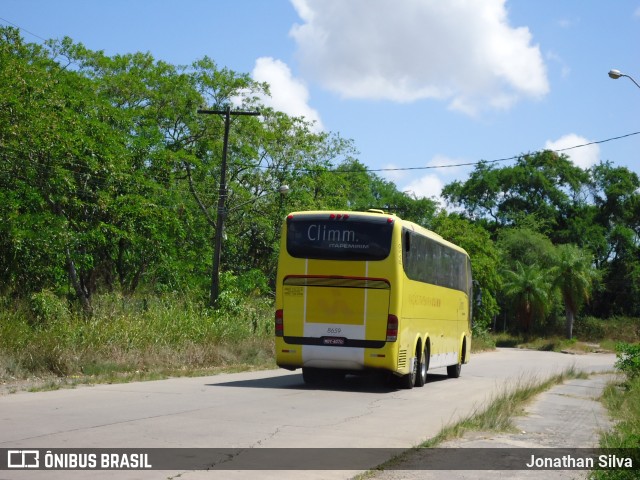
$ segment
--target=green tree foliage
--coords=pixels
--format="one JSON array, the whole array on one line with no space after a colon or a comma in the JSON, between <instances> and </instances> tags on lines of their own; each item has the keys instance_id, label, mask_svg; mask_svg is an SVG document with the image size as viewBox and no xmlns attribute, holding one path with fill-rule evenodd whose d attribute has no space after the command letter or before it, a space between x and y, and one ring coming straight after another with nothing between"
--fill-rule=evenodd
<instances>
[{"instance_id":1,"label":"green tree foliage","mask_svg":"<svg viewBox=\"0 0 640 480\"><path fill-rule=\"evenodd\" d=\"M574 164L565 156L549 151L520 156L514 165L500 168L484 163L478 164L467 181L463 183L458 181L445 186L442 193L443 197L454 206L463 207L472 219L483 220L493 231L497 228L517 224L524 218L529 216L546 223L553 241L564 240L567 234L567 214L581 202L584 189L588 181L588 174Z\"/></svg>"},{"instance_id":2,"label":"green tree foliage","mask_svg":"<svg viewBox=\"0 0 640 480\"><path fill-rule=\"evenodd\" d=\"M593 302L594 313L604 316L620 314L640 316L640 180L636 174L623 167L614 167L609 161L595 166L592 171L591 193L594 200L592 208L593 228L588 231L589 245L595 258L595 265L602 273L602 283L604 287L595 292Z\"/></svg>"},{"instance_id":3,"label":"green tree foliage","mask_svg":"<svg viewBox=\"0 0 640 480\"><path fill-rule=\"evenodd\" d=\"M116 172L126 154L126 144L113 127L119 120L120 112L97 92L92 82L52 60L43 48L24 44L15 30L3 28L0 65L2 80L2 163L2 192L8 201L3 203L3 215L13 220L6 223L5 247L7 264L2 270L12 277L9 281L22 292L42 288L53 280L60 281L64 270L87 312L91 309L89 301L101 272L104 255L92 255L96 250L105 251L111 231L111 202L119 184Z\"/></svg>"},{"instance_id":4,"label":"green tree foliage","mask_svg":"<svg viewBox=\"0 0 640 480\"><path fill-rule=\"evenodd\" d=\"M537 265L542 268L547 269L551 268L555 263L555 258L556 252L553 244L547 236L527 226L522 227L502 229L498 235L498 246L501 252L503 268L510 270L515 270L517 263L528 266Z\"/></svg>"},{"instance_id":5,"label":"green tree foliage","mask_svg":"<svg viewBox=\"0 0 640 480\"><path fill-rule=\"evenodd\" d=\"M433 201L413 198L397 191L396 186L368 172L359 161L352 141L330 132L318 132L312 123L262 106L259 99L268 92L268 85L254 82L249 75L222 68L206 56L188 66L173 66L144 53L109 56L65 39L42 46L25 43L14 28L0 30L0 293L25 296L45 290L73 294L90 314L93 295L102 289L133 293L140 287L157 292L191 290L206 292L211 274L212 241L215 231L223 139L224 119L217 115L197 115L198 108L260 110L261 117L233 117L229 139L225 228L221 268L232 278L274 281L280 227L286 211L318 209L362 209L384 205L425 223L437 210ZM291 193L286 198L277 194L280 185L289 185Z\"/></svg>"},{"instance_id":6,"label":"green tree foliage","mask_svg":"<svg viewBox=\"0 0 640 480\"><path fill-rule=\"evenodd\" d=\"M504 272L504 294L513 304L516 313L516 317L520 322L521 327L524 332L530 332L536 318L543 318L548 306L551 284L551 279L549 274L536 265L524 265L517 261L515 270L508 270Z\"/></svg>"},{"instance_id":7,"label":"green tree foliage","mask_svg":"<svg viewBox=\"0 0 640 480\"><path fill-rule=\"evenodd\" d=\"M589 313L605 317L616 315L640 316L640 181L636 174L623 167L615 167L611 162L601 162L587 171L576 167L565 156L547 151L520 157L514 165L503 167L480 163L465 182L454 182L444 187L443 196L453 205L463 209L466 217L485 226L497 240L502 253L503 269L517 272L516 261L525 266L536 265L543 269L551 269L558 261L553 245L574 244L587 256L591 256L597 273L591 294L593 300L583 308ZM509 311L513 304L504 301L501 307Z\"/></svg>"},{"instance_id":8,"label":"green tree foliage","mask_svg":"<svg viewBox=\"0 0 640 480\"><path fill-rule=\"evenodd\" d=\"M400 192L394 184L366 170L353 143L334 132L319 132L312 123L265 107L260 103L270 86L253 81L249 75L222 68L207 56L186 66L169 65L145 53L108 56L65 38L42 46L24 42L15 28L0 28L0 294L43 300L52 295L71 294L89 315L95 292L114 289L127 295L142 289L155 292L195 291L204 296L209 287L225 120L219 115L197 115L198 108L260 110L261 117L233 117L229 141L225 231L221 267L234 291L265 291L264 284L273 286L281 225L286 213L294 210L382 208L423 225L464 247L470 253L475 276L483 292L483 305L475 311L477 323L485 328L501 310L519 319L524 329L543 324L545 315L555 315L564 304L573 317L579 314L640 316L640 178L629 170L605 161L586 171L574 166L567 157L547 151L521 156L513 165L500 167L486 162L478 164L468 180L447 185L442 195L463 214L440 213L435 201ZM282 184L291 187L289 196L277 194ZM564 265L573 257L582 259L577 263ZM539 304L546 289L546 304Z\"/></svg>"},{"instance_id":9,"label":"green tree foliage","mask_svg":"<svg viewBox=\"0 0 640 480\"><path fill-rule=\"evenodd\" d=\"M559 290L564 304L566 319L565 334L568 339L572 339L574 319L582 304L590 298L592 286L596 274L592 266L593 264L591 256L574 245L566 244L558 246L556 265L551 268L550 274L553 278L553 286Z\"/></svg>"}]
</instances>

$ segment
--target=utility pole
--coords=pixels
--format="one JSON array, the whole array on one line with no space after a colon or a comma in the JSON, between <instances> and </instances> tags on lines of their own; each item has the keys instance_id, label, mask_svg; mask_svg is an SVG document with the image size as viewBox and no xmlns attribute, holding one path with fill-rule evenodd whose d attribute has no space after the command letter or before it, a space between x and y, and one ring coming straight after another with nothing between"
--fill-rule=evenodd
<instances>
[{"instance_id":1,"label":"utility pole","mask_svg":"<svg viewBox=\"0 0 640 480\"><path fill-rule=\"evenodd\" d=\"M223 235L224 222L226 211L225 207L227 194L226 183L227 155L231 115L257 116L261 113L258 111L232 111L228 105L225 110L208 110L198 109L197 114L225 115L225 126L222 157L217 210L216 227L214 241L213 268L212 269L211 286L209 307L214 307L217 301L219 294L219 275L221 250Z\"/></svg>"}]
</instances>

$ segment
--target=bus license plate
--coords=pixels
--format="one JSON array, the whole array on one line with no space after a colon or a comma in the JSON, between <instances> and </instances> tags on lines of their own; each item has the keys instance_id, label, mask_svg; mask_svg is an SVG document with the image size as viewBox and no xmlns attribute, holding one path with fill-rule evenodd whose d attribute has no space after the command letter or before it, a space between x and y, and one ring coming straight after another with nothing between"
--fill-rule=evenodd
<instances>
[{"instance_id":1,"label":"bus license plate","mask_svg":"<svg viewBox=\"0 0 640 480\"><path fill-rule=\"evenodd\" d=\"M340 346L345 345L346 339L341 337L323 337L323 344L326 345Z\"/></svg>"}]
</instances>

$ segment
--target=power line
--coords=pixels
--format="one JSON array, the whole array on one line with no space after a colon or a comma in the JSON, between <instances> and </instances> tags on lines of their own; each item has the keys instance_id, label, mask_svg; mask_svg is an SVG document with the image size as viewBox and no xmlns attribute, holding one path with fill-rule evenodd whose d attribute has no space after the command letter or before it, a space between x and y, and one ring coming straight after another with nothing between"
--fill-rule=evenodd
<instances>
[{"instance_id":1,"label":"power line","mask_svg":"<svg viewBox=\"0 0 640 480\"><path fill-rule=\"evenodd\" d=\"M552 150L555 152L560 152L574 149L589 146L591 145L604 143L616 140L621 139L640 134L640 132L635 132L615 137L613 137L603 140L590 142L585 144L568 147L562 149Z\"/></svg>"},{"instance_id":2,"label":"power line","mask_svg":"<svg viewBox=\"0 0 640 480\"><path fill-rule=\"evenodd\" d=\"M475 166L481 164L487 164L503 162L517 159L523 156L549 151L557 153L598 144L609 142L629 137L640 134L640 131L587 143L559 149L547 149L539 150L525 154L521 154L508 157L490 160L483 160L464 163L441 165L414 167L402 167L371 169L365 169L364 172L408 171L435 169L460 167L467 166ZM334 170L331 172L340 173L354 173L361 172L361 170ZM311 172L316 170L307 170Z\"/></svg>"},{"instance_id":3,"label":"power line","mask_svg":"<svg viewBox=\"0 0 640 480\"><path fill-rule=\"evenodd\" d=\"M414 167L400 167L372 169L368 168L356 170L351 169L339 170L324 170L320 167L307 169L295 167L291 169L291 173L333 173L337 174L360 173L370 173L392 171L410 171L449 168L468 166L475 166L481 164L488 164L516 160L526 155L532 155L546 151L560 153L597 144L601 144L634 136L640 135L640 131L626 134L559 149L546 149L534 151L526 154L520 154L507 157L489 160L482 160L464 163ZM234 166L239 167L255 168L266 171L277 171L281 166L257 165L253 165L241 163L235 163ZM61 166L74 166L87 168L87 164L65 160ZM105 179L110 179L94 172L86 172L95 177ZM0 160L9 161L1 157ZM15 149L8 149L11 150L15 153ZM0 145L0 149L4 146Z\"/></svg>"},{"instance_id":4,"label":"power line","mask_svg":"<svg viewBox=\"0 0 640 480\"><path fill-rule=\"evenodd\" d=\"M4 18L0 17L0 20L14 27L31 35L43 41L43 42L47 42L48 40L22 27L21 27L14 23Z\"/></svg>"}]
</instances>

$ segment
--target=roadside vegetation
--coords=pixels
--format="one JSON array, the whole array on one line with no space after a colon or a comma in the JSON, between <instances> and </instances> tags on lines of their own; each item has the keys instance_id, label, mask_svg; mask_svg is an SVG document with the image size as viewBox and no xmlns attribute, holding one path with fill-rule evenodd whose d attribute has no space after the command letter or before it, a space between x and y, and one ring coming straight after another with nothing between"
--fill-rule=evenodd
<instances>
[{"instance_id":1,"label":"roadside vegetation","mask_svg":"<svg viewBox=\"0 0 640 480\"><path fill-rule=\"evenodd\" d=\"M53 389L91 383L117 383L136 380L151 380L179 376L191 376L252 369L275 368L273 345L273 311L269 299L236 290L241 300L234 299L227 289L226 303L215 309L206 308L202 300L187 295L141 296L127 297L119 294L101 295L93 304L94 313L89 320L80 311L69 309L68 303L49 292L42 292L26 301L15 301L0 313L0 386L4 383L10 392L25 389Z\"/></svg>"},{"instance_id":2,"label":"roadside vegetation","mask_svg":"<svg viewBox=\"0 0 640 480\"><path fill-rule=\"evenodd\" d=\"M624 378L622 382L609 385L603 395L602 400L616 423L612 430L602 434L599 445L603 448L622 449L632 449L624 452L635 452L633 460L636 467L640 464L640 343L633 344L621 343L617 346L618 353L617 357L616 368L623 374ZM629 480L637 478L637 471L621 470L603 470L593 472L591 478L595 480Z\"/></svg>"}]
</instances>

